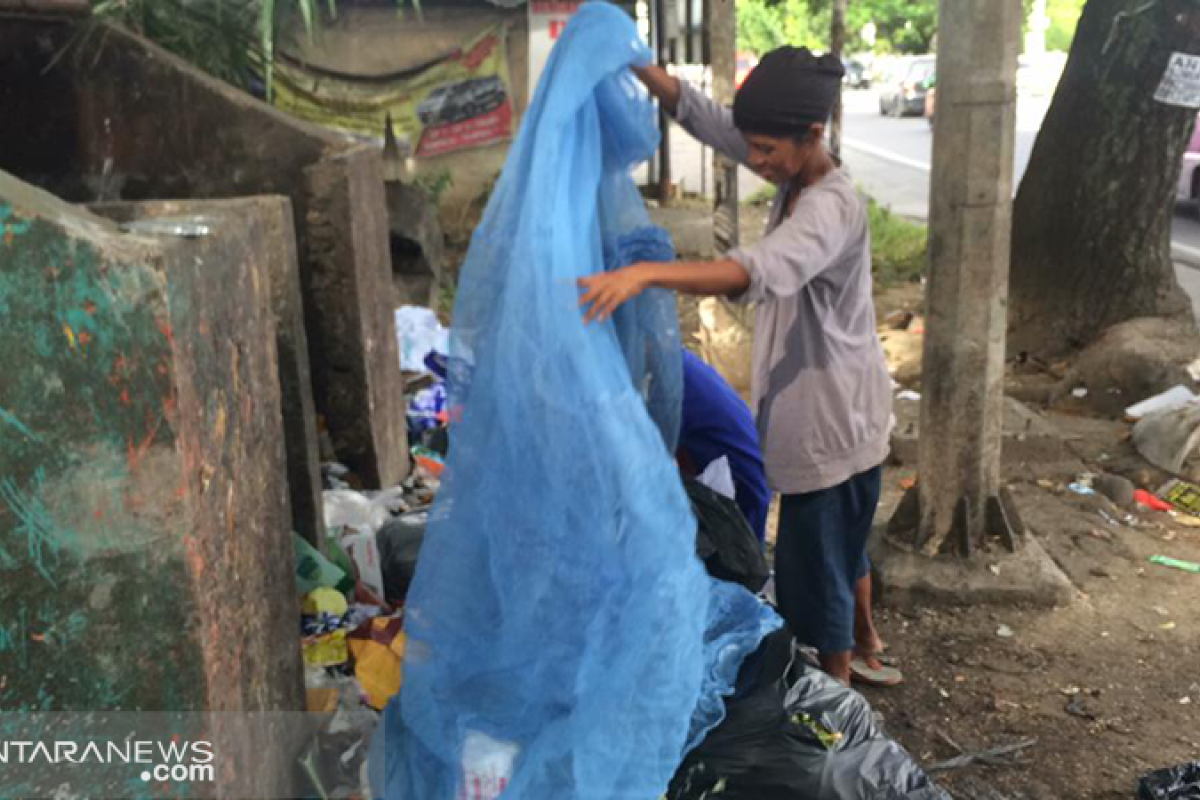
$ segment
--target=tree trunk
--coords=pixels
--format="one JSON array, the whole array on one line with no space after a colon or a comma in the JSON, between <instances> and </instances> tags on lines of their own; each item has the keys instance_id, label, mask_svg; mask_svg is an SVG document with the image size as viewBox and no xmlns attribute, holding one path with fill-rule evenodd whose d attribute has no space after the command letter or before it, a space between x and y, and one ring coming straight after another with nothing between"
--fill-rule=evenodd
<instances>
[{"instance_id":1,"label":"tree trunk","mask_svg":"<svg viewBox=\"0 0 1200 800\"><path fill-rule=\"evenodd\" d=\"M1094 342L1108 327L1138 317L1179 317L1181 335L1196 336L1190 302L1177 284L1171 259L1170 233L1180 161L1196 119L1196 111L1158 103L1153 97L1173 52L1200 53L1200 12L1194 0L1089 0L1083 12L1067 66L1044 122L1013 208L1009 354L1060 355Z\"/></svg>"}]
</instances>

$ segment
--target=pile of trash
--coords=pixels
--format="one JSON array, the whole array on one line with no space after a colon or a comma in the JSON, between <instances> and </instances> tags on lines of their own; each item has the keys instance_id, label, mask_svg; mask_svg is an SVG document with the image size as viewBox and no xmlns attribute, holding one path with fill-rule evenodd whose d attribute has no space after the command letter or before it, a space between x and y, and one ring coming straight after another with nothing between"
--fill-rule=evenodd
<instances>
[{"instance_id":1,"label":"pile of trash","mask_svg":"<svg viewBox=\"0 0 1200 800\"><path fill-rule=\"evenodd\" d=\"M401 365L410 398L407 409L407 425L414 461L436 479L442 475L448 450L448 428L450 416L447 404L447 388L450 335L431 309L418 306L402 306L395 311L397 336L400 343Z\"/></svg>"},{"instance_id":2,"label":"pile of trash","mask_svg":"<svg viewBox=\"0 0 1200 800\"><path fill-rule=\"evenodd\" d=\"M310 742L299 762L307 796L325 798L371 797L367 778L369 742L379 724L381 710L400 691L405 647L404 606L424 535L430 505L440 486L440 480L419 464L404 484L382 492L360 492L350 488L348 470L338 463L323 465L326 538L321 548L295 534L296 588L301 600L300 640L304 663L307 712L323 718L318 735Z\"/></svg>"},{"instance_id":3,"label":"pile of trash","mask_svg":"<svg viewBox=\"0 0 1200 800\"><path fill-rule=\"evenodd\" d=\"M616 6L582 5L558 40L462 269L449 346L429 311L410 309L398 313L403 366L417 390L408 413L419 457L443 456L446 469L405 604L403 678L371 743L368 771L374 795L390 800L536 798L643 798L711 796L737 784L756 797L741 763L770 775L775 797L853 800L942 798L904 751L880 733L862 697L808 669L762 670L777 648L793 649L779 617L759 595L770 576L761 549L736 504L701 483L685 486L673 456L680 423L683 365L674 296L657 289L640 294L603 324L583 325L577 279L639 261L672 261L670 236L652 225L629 172L657 148L656 111L628 68L651 59L633 20ZM750 695L772 708L769 729L739 712ZM826 736L796 742L793 719ZM759 752L780 763L775 771L758 769ZM447 424L453 425L453 441L439 451ZM764 681L776 694L752 691Z\"/></svg>"}]
</instances>

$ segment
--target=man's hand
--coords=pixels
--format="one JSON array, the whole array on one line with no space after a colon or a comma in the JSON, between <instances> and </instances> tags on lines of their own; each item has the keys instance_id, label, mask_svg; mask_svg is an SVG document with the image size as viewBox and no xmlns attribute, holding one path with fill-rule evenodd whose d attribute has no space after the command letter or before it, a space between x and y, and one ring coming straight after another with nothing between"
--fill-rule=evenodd
<instances>
[{"instance_id":1,"label":"man's hand","mask_svg":"<svg viewBox=\"0 0 1200 800\"><path fill-rule=\"evenodd\" d=\"M605 272L579 279L577 284L584 292L579 301L580 307L589 307L585 314L585 323L607 320L623 304L643 292L649 285L646 274L646 265L641 262L610 272Z\"/></svg>"}]
</instances>

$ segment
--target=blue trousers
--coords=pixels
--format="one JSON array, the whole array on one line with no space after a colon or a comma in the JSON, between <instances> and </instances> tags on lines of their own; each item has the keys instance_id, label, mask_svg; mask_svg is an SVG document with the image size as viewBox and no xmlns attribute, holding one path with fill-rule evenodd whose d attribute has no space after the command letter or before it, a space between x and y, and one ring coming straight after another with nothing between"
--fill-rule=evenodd
<instances>
[{"instance_id":1,"label":"blue trousers","mask_svg":"<svg viewBox=\"0 0 1200 800\"><path fill-rule=\"evenodd\" d=\"M797 640L826 654L853 649L854 584L870 571L866 546L880 494L882 470L877 467L853 477L839 485L811 493L782 496L775 557L776 596L780 612Z\"/></svg>"}]
</instances>

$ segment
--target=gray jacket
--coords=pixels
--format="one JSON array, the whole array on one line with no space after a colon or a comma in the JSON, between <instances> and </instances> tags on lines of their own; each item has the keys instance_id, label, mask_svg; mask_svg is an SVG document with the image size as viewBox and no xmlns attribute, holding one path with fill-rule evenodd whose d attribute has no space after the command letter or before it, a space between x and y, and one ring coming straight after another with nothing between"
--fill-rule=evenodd
<instances>
[{"instance_id":1,"label":"gray jacket","mask_svg":"<svg viewBox=\"0 0 1200 800\"><path fill-rule=\"evenodd\" d=\"M773 489L784 494L807 493L834 486L882 463L888 454L891 419L891 381L877 333L872 293L869 228L865 204L844 172L836 169L800 194L792 214L785 218L786 192L777 193L764 238L755 245L735 249L726 255L748 271L752 282L742 299L756 304L752 396L767 473ZM731 113L684 82L676 119L693 136L739 163L746 164L749 147L733 125Z\"/></svg>"}]
</instances>

